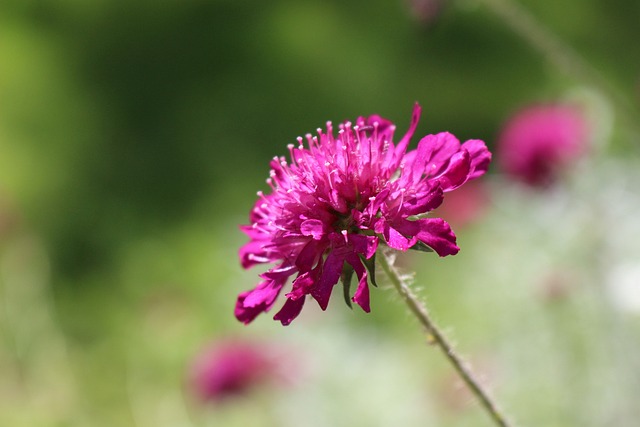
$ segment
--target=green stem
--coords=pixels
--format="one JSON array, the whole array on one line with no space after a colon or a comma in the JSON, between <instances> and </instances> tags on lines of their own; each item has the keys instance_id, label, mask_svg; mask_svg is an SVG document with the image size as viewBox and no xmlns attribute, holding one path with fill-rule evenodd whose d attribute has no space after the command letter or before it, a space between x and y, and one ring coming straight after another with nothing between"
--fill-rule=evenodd
<instances>
[{"instance_id":1,"label":"green stem","mask_svg":"<svg viewBox=\"0 0 640 427\"><path fill-rule=\"evenodd\" d=\"M627 98L614 87L595 69L588 63L573 49L559 38L548 28L540 22L524 7L518 3L511 0L480 0L491 12L501 18L506 25L538 51L553 65L569 76L579 79L595 88L608 99L626 123L629 128L634 130L636 137L640 132L637 122L638 111Z\"/></svg>"},{"instance_id":2,"label":"green stem","mask_svg":"<svg viewBox=\"0 0 640 427\"><path fill-rule=\"evenodd\" d=\"M377 257L382 268L411 311L425 328L432 337L434 342L441 350L465 383L476 397L497 426L508 427L513 426L506 419L486 390L484 390L466 363L464 363L454 350L449 342L430 317L426 307L418 301L417 297L413 294L385 254L381 254L382 256Z\"/></svg>"}]
</instances>

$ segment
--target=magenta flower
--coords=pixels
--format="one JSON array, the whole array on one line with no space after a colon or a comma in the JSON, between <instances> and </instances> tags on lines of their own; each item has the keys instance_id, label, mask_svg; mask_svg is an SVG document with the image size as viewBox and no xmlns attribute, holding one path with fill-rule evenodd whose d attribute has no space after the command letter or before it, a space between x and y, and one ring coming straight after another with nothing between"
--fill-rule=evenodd
<instances>
[{"instance_id":1,"label":"magenta flower","mask_svg":"<svg viewBox=\"0 0 640 427\"><path fill-rule=\"evenodd\" d=\"M510 176L533 187L546 187L557 179L560 172L569 166L586 150L587 124L585 118L579 109L571 105L553 104L542 104L528 107L518 112L507 121L497 141L498 157L502 169Z\"/></svg>"},{"instance_id":2,"label":"magenta flower","mask_svg":"<svg viewBox=\"0 0 640 427\"><path fill-rule=\"evenodd\" d=\"M245 394L255 387L279 376L274 356L263 346L253 342L231 340L220 342L208 348L196 357L190 368L189 386L192 392L203 402L216 402L221 401L228 397Z\"/></svg>"},{"instance_id":3,"label":"magenta flower","mask_svg":"<svg viewBox=\"0 0 640 427\"><path fill-rule=\"evenodd\" d=\"M318 136L298 137L298 146L289 145L291 163L283 157L273 159L268 183L272 191L268 194L258 193L259 197L250 215L251 224L241 228L251 239L239 252L243 268L265 263L274 263L274 267L259 276L263 279L254 289L240 294L235 309L236 318L247 325L261 313L270 310L290 277L294 277L283 307L275 314L274 319L287 326L302 310L307 295L311 295L324 311L327 307L333 287L342 278L346 303L355 302L366 312L370 311L368 279L374 280L374 258L379 242L401 251L411 249L433 250L441 256L454 255L459 251L454 233L444 219L416 217L437 208L443 201L444 194L485 173L492 157L482 140L470 140L462 144L451 134L445 132L423 137L415 150L406 151L418 123L421 109L416 103L409 131L396 143L392 142L396 125L377 115L340 124L336 136L329 121L326 132L318 128ZM352 298L349 291L350 280L354 272L359 283Z\"/></svg>"}]
</instances>

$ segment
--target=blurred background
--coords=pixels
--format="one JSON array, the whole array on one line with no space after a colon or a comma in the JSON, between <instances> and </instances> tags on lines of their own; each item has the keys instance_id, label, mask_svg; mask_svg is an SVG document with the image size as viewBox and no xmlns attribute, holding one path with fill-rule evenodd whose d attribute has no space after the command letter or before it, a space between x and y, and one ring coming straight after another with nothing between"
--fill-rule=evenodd
<instances>
[{"instance_id":1,"label":"blurred background","mask_svg":"<svg viewBox=\"0 0 640 427\"><path fill-rule=\"evenodd\" d=\"M236 295L258 283L257 271L242 271L236 253L246 239L237 226L246 222L258 190L265 190L269 159L286 153L286 144L322 125L377 113L395 122L401 135L408 126L413 102L423 105L423 116L415 137L446 130L462 139L483 138L496 154L489 174L457 199L452 192L439 213L454 226L462 252L442 260L432 254L402 254L397 261L407 272L415 270L415 286L437 319L514 420L524 426L636 426L640 415L640 193L640 50L634 47L640 36L640 3L634 0L513 0L396 0L280 0L265 2L245 0L0 0L0 426L487 426L491 423L388 286L372 289L372 314L346 308L337 294L325 314L312 304L286 329L266 315L245 327L232 317ZM537 187L500 167L500 131L518 110L537 104L567 103L577 106L587 129L582 153L564 160L559 175ZM229 363L209 351L239 342L269 360L252 363L258 373L230 389L200 386L203 375L219 375ZM513 29L541 22L543 32L534 24L529 40ZM513 4L527 8L528 14L511 13Z\"/></svg>"}]
</instances>

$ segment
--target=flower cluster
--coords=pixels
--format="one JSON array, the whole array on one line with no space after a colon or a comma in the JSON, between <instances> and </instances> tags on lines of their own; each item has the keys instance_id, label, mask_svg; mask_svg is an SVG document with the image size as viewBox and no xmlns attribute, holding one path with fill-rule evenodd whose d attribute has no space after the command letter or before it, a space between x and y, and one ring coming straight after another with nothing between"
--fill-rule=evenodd
<instances>
[{"instance_id":1,"label":"flower cluster","mask_svg":"<svg viewBox=\"0 0 640 427\"><path fill-rule=\"evenodd\" d=\"M271 163L270 177L267 182L271 188L270 194L258 193L259 198L250 214L250 225L241 227L251 240L239 250L243 268L274 262L274 267L259 276L263 279L254 289L239 294L235 309L236 318L246 324L271 308L290 277L295 276L283 306L273 318L286 326L301 313L307 295L311 295L324 311L327 307L333 287L342 277L347 303L353 301L366 312L370 311L368 280L374 270L374 257L380 242L400 251L416 248L435 251L440 256L454 255L459 251L454 233L444 219L421 216L442 204L444 194L485 173L492 157L482 140L470 140L462 144L451 134L445 132L423 137L415 150L406 151L420 117L420 106L415 104L409 130L397 143L393 142L395 125L382 117L375 115L340 124L336 135L329 121L325 131L318 129L317 136L298 137L298 146L289 145L290 163L283 157L275 157ZM349 285L354 272L359 284L351 298Z\"/></svg>"}]
</instances>

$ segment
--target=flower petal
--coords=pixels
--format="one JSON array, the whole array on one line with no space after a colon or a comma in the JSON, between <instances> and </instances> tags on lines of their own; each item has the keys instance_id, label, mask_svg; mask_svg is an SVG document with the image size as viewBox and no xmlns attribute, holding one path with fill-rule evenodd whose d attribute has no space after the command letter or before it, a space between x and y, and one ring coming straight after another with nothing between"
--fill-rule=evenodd
<instances>
[{"instance_id":1,"label":"flower petal","mask_svg":"<svg viewBox=\"0 0 640 427\"><path fill-rule=\"evenodd\" d=\"M404 252L416 243L417 239L405 236L402 232L394 228L389 224L385 222L384 227L383 235L388 245L393 248ZM411 235L413 233L408 233Z\"/></svg>"},{"instance_id":2,"label":"flower petal","mask_svg":"<svg viewBox=\"0 0 640 427\"><path fill-rule=\"evenodd\" d=\"M327 245L328 244L324 242L320 242L316 240L310 240L299 253L295 261L296 267L301 271L310 271L319 260L321 256Z\"/></svg>"},{"instance_id":3,"label":"flower petal","mask_svg":"<svg viewBox=\"0 0 640 427\"><path fill-rule=\"evenodd\" d=\"M238 296L234 313L237 319L245 324L247 324L254 320L260 313L268 311L272 307L284 284L287 279L278 281L274 280L266 280L262 282L254 289L250 291L245 291Z\"/></svg>"},{"instance_id":4,"label":"flower petal","mask_svg":"<svg viewBox=\"0 0 640 427\"><path fill-rule=\"evenodd\" d=\"M385 139L390 141L393 137L395 130L395 125L389 120L379 115L375 114L365 118L359 118L356 123L364 122L364 125L368 127L372 127L376 126L377 128L378 139L383 140Z\"/></svg>"},{"instance_id":5,"label":"flower petal","mask_svg":"<svg viewBox=\"0 0 640 427\"><path fill-rule=\"evenodd\" d=\"M283 284L288 278L290 276L296 273L296 267L287 263L278 266L271 269L264 273L260 274L260 277L267 280L281 280Z\"/></svg>"},{"instance_id":6,"label":"flower petal","mask_svg":"<svg viewBox=\"0 0 640 427\"><path fill-rule=\"evenodd\" d=\"M246 307L269 306L273 304L284 284L283 282L274 280L266 280L262 282L255 288L251 291L247 293L243 300L243 306Z\"/></svg>"},{"instance_id":7,"label":"flower petal","mask_svg":"<svg viewBox=\"0 0 640 427\"><path fill-rule=\"evenodd\" d=\"M300 275L293 281L292 286L292 291L284 296L290 299L296 300L301 298L310 293L310 289L315 285L317 275L310 271L311 272L306 272Z\"/></svg>"},{"instance_id":8,"label":"flower petal","mask_svg":"<svg viewBox=\"0 0 640 427\"><path fill-rule=\"evenodd\" d=\"M428 212L435 209L441 205L444 199L442 188L438 185L432 185L428 190L417 193L414 196L406 198L401 212L405 217L407 216L416 215Z\"/></svg>"},{"instance_id":9,"label":"flower petal","mask_svg":"<svg viewBox=\"0 0 640 427\"><path fill-rule=\"evenodd\" d=\"M456 237L447 222L440 218L426 218L413 221L403 220L393 224L403 234L414 236L419 240L435 250L438 255L442 257L449 255L454 255L459 252L459 248L456 244Z\"/></svg>"},{"instance_id":10,"label":"flower petal","mask_svg":"<svg viewBox=\"0 0 640 427\"><path fill-rule=\"evenodd\" d=\"M306 298L301 298L296 300L287 299L285 303L279 312L274 316L274 320L280 321L283 326L289 325L300 313L303 307Z\"/></svg>"},{"instance_id":11,"label":"flower petal","mask_svg":"<svg viewBox=\"0 0 640 427\"><path fill-rule=\"evenodd\" d=\"M368 277L367 272L359 258L354 254L347 256L347 261L353 268L359 279L359 284L353 297L352 301L356 303L366 312L370 312L370 303L368 281Z\"/></svg>"},{"instance_id":12,"label":"flower petal","mask_svg":"<svg viewBox=\"0 0 640 427\"><path fill-rule=\"evenodd\" d=\"M371 309L370 308L370 294L368 284L366 279L359 281L359 285L352 299L352 301L358 304L365 312L369 313Z\"/></svg>"},{"instance_id":13,"label":"flower petal","mask_svg":"<svg viewBox=\"0 0 640 427\"><path fill-rule=\"evenodd\" d=\"M440 175L446 168L449 164L451 157L460 150L460 142L455 136L447 132L443 132L433 135L428 135L420 140L411 169L413 183L423 176L430 177Z\"/></svg>"},{"instance_id":14,"label":"flower petal","mask_svg":"<svg viewBox=\"0 0 640 427\"><path fill-rule=\"evenodd\" d=\"M469 152L471 165L470 166L470 170L468 180L474 179L484 174L487 170L491 161L492 157L484 142L480 140L468 140L461 146Z\"/></svg>"},{"instance_id":15,"label":"flower petal","mask_svg":"<svg viewBox=\"0 0 640 427\"><path fill-rule=\"evenodd\" d=\"M234 314L237 319L244 324L248 324L254 320L257 316L266 310L265 306L255 307L248 307L244 306L244 301L248 295L252 291L246 291L241 293L240 293L237 299Z\"/></svg>"},{"instance_id":16,"label":"flower petal","mask_svg":"<svg viewBox=\"0 0 640 427\"><path fill-rule=\"evenodd\" d=\"M421 108L417 101L414 105L410 126L403 138L399 141L395 147L394 152L394 160L390 166L395 169L404 155L410 141L413 136L421 115Z\"/></svg>"},{"instance_id":17,"label":"flower petal","mask_svg":"<svg viewBox=\"0 0 640 427\"><path fill-rule=\"evenodd\" d=\"M349 242L353 247L356 253L364 255L366 259L371 258L376 252L379 240L376 236L368 236L360 234L349 234L348 237Z\"/></svg>"},{"instance_id":18,"label":"flower petal","mask_svg":"<svg viewBox=\"0 0 640 427\"><path fill-rule=\"evenodd\" d=\"M336 251L332 251L327 257L326 261L324 263L320 277L314 289L311 290L311 294L316 300L323 311L327 308L330 297L333 287L338 281L340 277L344 263L344 257L336 253Z\"/></svg>"},{"instance_id":19,"label":"flower petal","mask_svg":"<svg viewBox=\"0 0 640 427\"><path fill-rule=\"evenodd\" d=\"M314 240L318 240L322 239L323 235L325 234L323 222L317 219L309 219L304 221L303 221L300 227L301 233L306 236L312 236Z\"/></svg>"},{"instance_id":20,"label":"flower petal","mask_svg":"<svg viewBox=\"0 0 640 427\"><path fill-rule=\"evenodd\" d=\"M446 192L454 190L466 182L470 171L470 162L469 153L465 150L455 153L451 158L449 164L446 169L437 179L443 191Z\"/></svg>"},{"instance_id":21,"label":"flower petal","mask_svg":"<svg viewBox=\"0 0 640 427\"><path fill-rule=\"evenodd\" d=\"M273 258L263 247L270 241L258 240L252 240L241 247L239 251L239 256L241 260L241 264L243 268L247 269L256 265L275 261L278 258Z\"/></svg>"}]
</instances>

